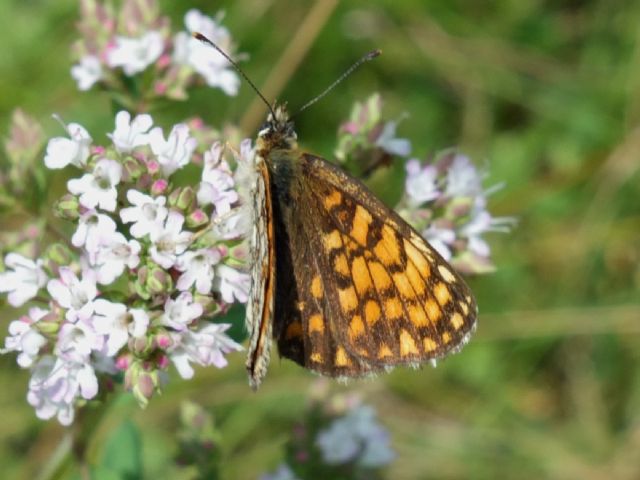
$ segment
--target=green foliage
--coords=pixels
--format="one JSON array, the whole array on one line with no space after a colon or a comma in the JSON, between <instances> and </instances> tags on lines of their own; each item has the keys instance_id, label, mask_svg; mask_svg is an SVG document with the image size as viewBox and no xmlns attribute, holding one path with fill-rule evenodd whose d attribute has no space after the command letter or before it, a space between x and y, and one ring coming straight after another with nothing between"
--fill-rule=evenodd
<instances>
[{"instance_id":1,"label":"green foliage","mask_svg":"<svg viewBox=\"0 0 640 480\"><path fill-rule=\"evenodd\" d=\"M389 478L638 478L640 375L640 60L639 43L640 3L630 0L482 2L364 1L340 2L326 22L317 16L305 28L322 27L319 35L276 97L295 108L319 92L365 52L380 47L384 53L295 120L302 146L331 158L339 123L346 118L353 104L380 90L390 116L410 114L399 126L399 135L412 140L414 155L421 157L454 144L490 170L490 183L505 182L506 187L491 198L493 214L519 216L520 223L511 234L490 238L497 273L470 281L481 309L477 335L462 353L440 363L437 369L399 370L375 380L334 386L337 391L355 390L378 409L380 420L389 428L398 458L390 467ZM313 377L288 362L274 361L264 385L256 395L247 388L242 355L236 355L227 370L198 371L193 382L172 381L161 398L154 399L143 413L132 401L108 413L108 425L119 425L111 435L96 435L91 447L100 453L94 478L191 478L193 471L175 466L176 431L181 401L190 397L214 413L220 436L220 478L254 478L281 462L291 426L300 418ZM75 0L42 3L11 1L0 3L0 40L7 55L0 56L0 132L7 132L11 111L18 106L43 124L48 137L61 134L60 126L49 118L54 111L97 132L113 130L110 102L98 92L78 93L70 77L69 45L73 41L77 7ZM289 49L312 4L293 0L212 2L201 0L188 3L212 15L219 6L227 9L226 21L241 50L251 55L242 68L260 86L273 73L283 52ZM0 463L7 478L34 477L56 449L63 428L53 424L36 423L23 395L26 378L8 358L0 358L1 403L6 420L0 430ZM151 113L160 125L197 114L216 127L229 120L240 121L256 97L245 84L236 99L204 88L188 100ZM370 182L389 204L395 204L403 180L402 167L392 166L394 173ZM66 180L57 173L45 188L36 188L39 205L59 196ZM162 7L178 26L188 6L164 0ZM23 213L7 218L2 225L15 229L35 218ZM11 318L6 310L0 313L3 332ZM253 137L257 119L245 119ZM124 420L136 414L136 426ZM243 316L235 309L234 322Z\"/></svg>"}]
</instances>

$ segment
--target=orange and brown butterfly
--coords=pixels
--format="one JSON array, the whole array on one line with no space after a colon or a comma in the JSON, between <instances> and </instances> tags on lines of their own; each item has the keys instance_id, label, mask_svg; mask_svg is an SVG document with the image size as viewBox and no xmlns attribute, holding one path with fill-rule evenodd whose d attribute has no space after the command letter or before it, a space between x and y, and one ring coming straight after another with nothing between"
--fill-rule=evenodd
<instances>
[{"instance_id":1,"label":"orange and brown butterfly","mask_svg":"<svg viewBox=\"0 0 640 480\"><path fill-rule=\"evenodd\" d=\"M363 377L400 365L416 366L459 350L468 340L476 325L477 307L470 289L448 263L402 218L386 206L361 182L322 158L299 149L293 123L282 105L273 108L257 137L255 158L256 182L253 192L252 281L246 316L246 325L250 335L250 346L246 364L251 386L257 389L267 372L272 338L277 342L279 354L314 372L331 377Z\"/></svg>"}]
</instances>

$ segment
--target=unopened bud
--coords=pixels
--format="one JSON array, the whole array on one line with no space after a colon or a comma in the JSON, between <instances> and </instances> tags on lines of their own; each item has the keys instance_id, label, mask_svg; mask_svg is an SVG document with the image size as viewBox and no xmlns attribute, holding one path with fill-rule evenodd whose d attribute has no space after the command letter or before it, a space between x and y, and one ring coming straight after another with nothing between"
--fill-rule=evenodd
<instances>
[{"instance_id":1,"label":"unopened bud","mask_svg":"<svg viewBox=\"0 0 640 480\"><path fill-rule=\"evenodd\" d=\"M175 189L169 196L168 201L169 205L178 209L185 212L190 209L194 201L196 196L194 191L192 187L187 186L185 187L179 187Z\"/></svg>"},{"instance_id":2,"label":"unopened bud","mask_svg":"<svg viewBox=\"0 0 640 480\"><path fill-rule=\"evenodd\" d=\"M68 220L76 220L79 216L79 202L77 197L71 194L66 194L59 200L55 203L54 208L54 214L59 217Z\"/></svg>"}]
</instances>

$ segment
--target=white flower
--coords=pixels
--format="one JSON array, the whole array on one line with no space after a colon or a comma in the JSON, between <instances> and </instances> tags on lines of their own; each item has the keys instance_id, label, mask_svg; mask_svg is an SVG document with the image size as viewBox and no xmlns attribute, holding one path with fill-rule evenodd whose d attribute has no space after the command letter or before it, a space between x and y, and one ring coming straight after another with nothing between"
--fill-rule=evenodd
<instances>
[{"instance_id":1,"label":"white flower","mask_svg":"<svg viewBox=\"0 0 640 480\"><path fill-rule=\"evenodd\" d=\"M425 165L422 169L419 161L415 159L411 159L406 163L407 178L405 184L405 189L410 205L417 206L435 199L440 195L436 183L438 173L436 167L432 165Z\"/></svg>"},{"instance_id":2,"label":"white flower","mask_svg":"<svg viewBox=\"0 0 640 480\"><path fill-rule=\"evenodd\" d=\"M301 480L295 474L290 467L290 466L285 463L281 463L278 467L273 473L264 474L259 477L259 480Z\"/></svg>"},{"instance_id":3,"label":"white flower","mask_svg":"<svg viewBox=\"0 0 640 480\"><path fill-rule=\"evenodd\" d=\"M152 150L161 166L164 176L167 177L190 162L191 156L197 146L197 140L189 135L189 127L185 124L177 124L172 129L167 140L165 140L161 128L157 127L151 130L149 134L149 144Z\"/></svg>"},{"instance_id":4,"label":"white flower","mask_svg":"<svg viewBox=\"0 0 640 480\"><path fill-rule=\"evenodd\" d=\"M80 320L75 323L71 323L67 322L62 325L57 335L57 341L55 349L55 354L66 361L81 363L88 361L92 352L100 352L104 347L104 339L102 335L99 335L94 326L86 320Z\"/></svg>"},{"instance_id":5,"label":"white flower","mask_svg":"<svg viewBox=\"0 0 640 480\"><path fill-rule=\"evenodd\" d=\"M422 235L437 252L447 261L451 260L452 254L450 247L456 239L456 234L454 230L447 228L441 228L433 224L431 224L426 230L422 232Z\"/></svg>"},{"instance_id":6,"label":"white flower","mask_svg":"<svg viewBox=\"0 0 640 480\"><path fill-rule=\"evenodd\" d=\"M217 214L222 215L231 210L231 205L238 200L238 194L234 189L234 181L228 164L222 157L223 146L217 141L209 151L205 152L202 179L197 195L198 203L203 206L209 204L213 204Z\"/></svg>"},{"instance_id":7,"label":"white flower","mask_svg":"<svg viewBox=\"0 0 640 480\"><path fill-rule=\"evenodd\" d=\"M248 294L251 282L251 278L249 274L237 270L224 264L218 264L216 268L216 272L214 284L214 289L220 292L222 299L227 303L232 303L237 300L238 302L245 303L248 298Z\"/></svg>"},{"instance_id":8,"label":"white flower","mask_svg":"<svg viewBox=\"0 0 640 480\"><path fill-rule=\"evenodd\" d=\"M482 194L482 177L468 157L457 153L447 171L445 194L450 197L474 197Z\"/></svg>"},{"instance_id":9,"label":"white flower","mask_svg":"<svg viewBox=\"0 0 640 480\"><path fill-rule=\"evenodd\" d=\"M175 265L178 255L182 254L188 247L192 237L191 232L183 232L182 228L184 221L183 215L172 210L168 215L166 221L161 230L150 233L150 237L153 244L149 249L152 259L159 265L167 269Z\"/></svg>"},{"instance_id":10,"label":"white flower","mask_svg":"<svg viewBox=\"0 0 640 480\"><path fill-rule=\"evenodd\" d=\"M135 190L129 190L127 193L127 199L133 207L122 208L119 215L124 223L133 223L130 229L131 235L137 238L140 238L148 234L157 234L161 229L169 211L165 206L166 202L166 198L162 196L152 197Z\"/></svg>"},{"instance_id":11,"label":"white flower","mask_svg":"<svg viewBox=\"0 0 640 480\"><path fill-rule=\"evenodd\" d=\"M179 278L176 285L178 289L182 291L187 290L195 283L197 293L206 294L211 292L214 275L214 267L220 261L221 257L220 251L214 248L204 248L196 251L187 251L179 257L176 266L179 271L184 272Z\"/></svg>"},{"instance_id":12,"label":"white flower","mask_svg":"<svg viewBox=\"0 0 640 480\"><path fill-rule=\"evenodd\" d=\"M40 360L33 371L29 386L27 398L29 404L35 407L38 418L47 419L57 416L58 421L64 425L70 425L74 418L74 404L79 395L86 400L95 397L98 391L98 382L94 371L89 363L70 363L49 355Z\"/></svg>"},{"instance_id":13,"label":"white flower","mask_svg":"<svg viewBox=\"0 0 640 480\"><path fill-rule=\"evenodd\" d=\"M132 121L129 112L125 111L120 111L116 116L116 127L113 133L108 135L112 140L117 150L122 153L126 153L131 152L134 148L148 144L148 130L152 127L153 123L151 116L147 114L138 114Z\"/></svg>"},{"instance_id":14,"label":"white flower","mask_svg":"<svg viewBox=\"0 0 640 480\"><path fill-rule=\"evenodd\" d=\"M186 330L172 334L175 343L168 353L170 358L174 363L180 376L185 379L192 378L194 371L190 364L192 362L204 366L214 365L218 368L223 368L228 364L224 354L234 351L239 351L243 348L224 333L231 326L227 324L207 324L198 330Z\"/></svg>"},{"instance_id":15,"label":"white flower","mask_svg":"<svg viewBox=\"0 0 640 480\"><path fill-rule=\"evenodd\" d=\"M9 304L17 308L36 296L40 288L44 287L47 281L47 277L42 267L43 261L39 259L35 261L13 252L6 255L5 260L6 267L11 270L0 273L0 292L9 292L8 299Z\"/></svg>"},{"instance_id":16,"label":"white flower","mask_svg":"<svg viewBox=\"0 0 640 480\"><path fill-rule=\"evenodd\" d=\"M89 210L80 215L78 227L76 231L73 235L71 241L74 246L79 248L83 246L90 253L95 253L101 245L108 244L116 232L116 223L107 215L101 214L94 210Z\"/></svg>"},{"instance_id":17,"label":"white flower","mask_svg":"<svg viewBox=\"0 0 640 480\"><path fill-rule=\"evenodd\" d=\"M53 138L47 143L46 154L44 160L46 167L50 169L60 169L70 164L79 167L85 166L90 153L90 147L92 139L85 128L78 124L74 123L67 125L63 124L70 138L60 137Z\"/></svg>"},{"instance_id":18,"label":"white flower","mask_svg":"<svg viewBox=\"0 0 640 480\"><path fill-rule=\"evenodd\" d=\"M94 311L94 300L97 295L95 273L90 270L86 270L83 275L82 280L79 280L75 273L68 267L62 267L59 269L60 279L53 279L48 282L47 288L52 298L62 307L69 310L66 313L66 318L71 322L78 320L86 320L90 318Z\"/></svg>"},{"instance_id":19,"label":"white flower","mask_svg":"<svg viewBox=\"0 0 640 480\"><path fill-rule=\"evenodd\" d=\"M174 300L170 298L165 302L164 312L160 320L162 324L178 331L184 331L196 319L202 315L203 311L202 305L193 301L192 295L188 292L183 292Z\"/></svg>"},{"instance_id":20,"label":"white flower","mask_svg":"<svg viewBox=\"0 0 640 480\"><path fill-rule=\"evenodd\" d=\"M175 63L187 65L204 77L206 82L210 87L219 88L228 95L232 96L237 94L240 84L240 80L232 66L224 57L210 47L195 39L191 35L181 31L174 38L175 49L174 56ZM221 48L226 53L231 55L232 42L229 31L214 20L195 9L190 9L185 16L185 25L190 33L199 32L208 38Z\"/></svg>"},{"instance_id":21,"label":"white flower","mask_svg":"<svg viewBox=\"0 0 640 480\"><path fill-rule=\"evenodd\" d=\"M395 456L389 445L389 436L386 430L376 422L374 410L368 406L361 406L350 411L343 417L332 422L330 426L319 433L316 442L322 453L324 461L330 464L343 464L355 460L357 464L366 467L380 467L391 462Z\"/></svg>"},{"instance_id":22,"label":"white flower","mask_svg":"<svg viewBox=\"0 0 640 480\"><path fill-rule=\"evenodd\" d=\"M50 312L33 306L29 311L28 315L23 316L18 320L12 321L9 325L9 335L5 339L5 348L0 350L1 355L11 351L19 352L17 359L18 365L23 368L29 368L37 358L40 350L47 342L46 338L35 329L33 325Z\"/></svg>"},{"instance_id":23,"label":"white flower","mask_svg":"<svg viewBox=\"0 0 640 480\"><path fill-rule=\"evenodd\" d=\"M141 248L140 242L133 240L128 240L121 233L116 232L108 241L99 246L95 254L90 256L92 264L95 268L98 282L104 285L114 282L123 272L125 268L133 269L138 265L140 260L139 255Z\"/></svg>"},{"instance_id":24,"label":"white flower","mask_svg":"<svg viewBox=\"0 0 640 480\"><path fill-rule=\"evenodd\" d=\"M71 71L71 75L77 83L78 87L81 91L89 90L94 84L103 78L103 70L99 58L94 55L85 55L80 60L79 64L72 66Z\"/></svg>"},{"instance_id":25,"label":"white flower","mask_svg":"<svg viewBox=\"0 0 640 480\"><path fill-rule=\"evenodd\" d=\"M116 185L120 182L122 175L122 165L118 162L114 160L103 158L96 163L93 173L84 175L79 179L72 179L68 181L67 185L70 192L76 195L80 195L79 201L85 208L93 209L97 206L107 211L115 211L116 207L117 193Z\"/></svg>"},{"instance_id":26,"label":"white flower","mask_svg":"<svg viewBox=\"0 0 640 480\"><path fill-rule=\"evenodd\" d=\"M405 157L409 155L411 151L411 144L408 139L400 138L396 138L396 131L398 122L394 121L390 121L385 124L381 133L375 142L375 145L381 148L386 152L393 155L396 155Z\"/></svg>"},{"instance_id":27,"label":"white flower","mask_svg":"<svg viewBox=\"0 0 640 480\"><path fill-rule=\"evenodd\" d=\"M511 217L492 217L490 213L484 209L484 199L477 198L476 203L470 215L470 220L460 228L460 236L468 238L468 250L482 257L490 257L490 248L487 242L480 236L487 232L509 232L511 226L515 223L515 219Z\"/></svg>"},{"instance_id":28,"label":"white flower","mask_svg":"<svg viewBox=\"0 0 640 480\"><path fill-rule=\"evenodd\" d=\"M115 43L111 48L107 50L107 64L111 67L122 67L124 72L128 76L132 76L144 70L159 58L164 49L164 41L161 33L156 31L149 31L139 38L135 38L120 36L116 36Z\"/></svg>"},{"instance_id":29,"label":"white flower","mask_svg":"<svg viewBox=\"0 0 640 480\"><path fill-rule=\"evenodd\" d=\"M144 310L135 308L129 309L123 304L117 303L113 303L104 299L99 299L95 301L95 314L93 318L93 324L97 332L107 336L107 347L106 356L114 356L128 341L130 337L135 338L144 336L147 330L149 323L149 319L148 315Z\"/></svg>"}]
</instances>

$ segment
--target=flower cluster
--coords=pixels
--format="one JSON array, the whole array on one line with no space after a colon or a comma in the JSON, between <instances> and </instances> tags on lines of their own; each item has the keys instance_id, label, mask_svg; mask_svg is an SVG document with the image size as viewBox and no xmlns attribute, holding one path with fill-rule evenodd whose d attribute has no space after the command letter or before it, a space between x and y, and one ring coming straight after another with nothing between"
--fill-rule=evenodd
<instances>
[{"instance_id":1,"label":"flower cluster","mask_svg":"<svg viewBox=\"0 0 640 480\"><path fill-rule=\"evenodd\" d=\"M442 256L453 264L458 271L470 274L486 273L495 270L490 258L491 252L488 244L482 236L488 232L508 232L515 221L512 217L493 217L487 209L487 197L502 186L497 185L487 189L483 189L482 182L485 175L475 167L468 157L455 151L445 151L436 156L434 160L423 163L416 159L410 159L406 164L407 175L404 196L396 210L419 231Z\"/></svg>"},{"instance_id":2,"label":"flower cluster","mask_svg":"<svg viewBox=\"0 0 640 480\"><path fill-rule=\"evenodd\" d=\"M379 478L383 468L394 460L395 454L390 446L390 436L384 427L377 421L374 409L370 406L362 404L357 396L327 395L326 381L320 381L315 386L316 396L308 409L304 419L295 425L286 448L286 461L282 463L274 473L262 475L261 480L287 480L321 478Z\"/></svg>"},{"instance_id":3,"label":"flower cluster","mask_svg":"<svg viewBox=\"0 0 640 480\"><path fill-rule=\"evenodd\" d=\"M96 0L81 0L81 19L78 26L81 36L74 46L76 63L70 71L80 90L88 90L97 84L110 91L125 91L146 101L159 97L186 99L186 89L200 79L213 88L218 88L228 95L235 95L239 87L239 78L227 60L190 36L192 32L200 32L220 46L227 54L234 56L234 47L229 31L221 25L222 15L211 18L194 9L187 11L184 20L186 31L171 34L169 19L160 15L157 0L125 0L118 14L111 8L109 3ZM150 75L141 75L150 70L154 72Z\"/></svg>"},{"instance_id":4,"label":"flower cluster","mask_svg":"<svg viewBox=\"0 0 640 480\"><path fill-rule=\"evenodd\" d=\"M434 160L422 162L414 158L409 159L405 165L407 175L403 197L395 209L422 234L441 255L463 273L478 274L493 271L489 246L482 235L491 231L506 232L514 222L513 218L492 216L487 209L487 199L490 194L500 188L500 184L485 190L482 185L485 175L475 167L468 157L450 150L437 154ZM390 163L393 156L408 157L411 150L410 141L396 136L397 121L386 121L382 114L382 102L379 94L374 94L362 103L356 103L347 122L343 123L339 130L337 158L353 171L365 175L377 168Z\"/></svg>"},{"instance_id":5,"label":"flower cluster","mask_svg":"<svg viewBox=\"0 0 640 480\"><path fill-rule=\"evenodd\" d=\"M355 104L351 112L349 120L345 122L340 126L338 134L338 145L335 152L336 158L358 177L366 176L378 167L389 164L394 156L407 157L411 151L411 144L409 140L397 137L396 132L399 121L395 120L384 120L382 110L382 100L380 94L374 94L364 102Z\"/></svg>"},{"instance_id":6,"label":"flower cluster","mask_svg":"<svg viewBox=\"0 0 640 480\"><path fill-rule=\"evenodd\" d=\"M161 387L165 371L172 362L183 379L194 375L192 364L226 366L225 354L242 348L224 333L230 325L212 323L206 319L226 311L230 303L247 301L250 277L239 269L246 255L243 240L246 228L239 202L235 176L224 157L221 143L208 147L199 145L186 124L175 125L167 136L145 113L132 118L126 111L118 112L108 146L96 144L87 130L76 122L65 125L66 135L48 140L44 162L49 170L72 166L82 174L67 182L68 193L54 206L58 215L75 223L71 239L72 249L62 244L51 245L42 257L33 260L13 251L4 257L5 271L0 274L0 291L8 293L8 302L16 308L32 300L39 302L11 324L3 352L18 352L18 365L32 370L28 399L41 419L56 416L62 424L71 423L76 405L97 396L101 380L123 371L125 383L142 405ZM235 158L244 164L251 164L253 152L246 142ZM182 185L175 173L198 175L199 180Z\"/></svg>"}]
</instances>

